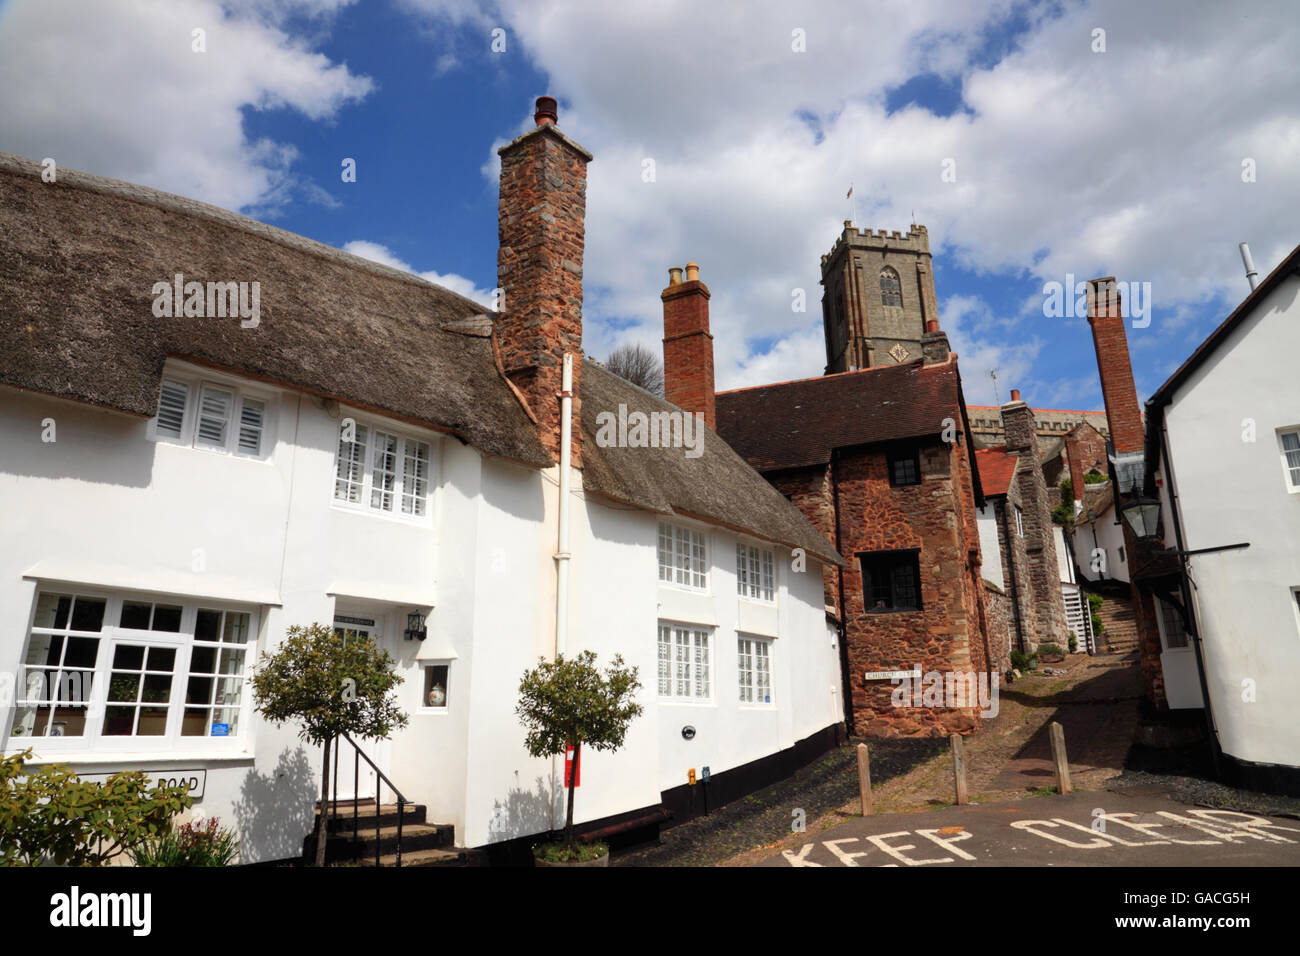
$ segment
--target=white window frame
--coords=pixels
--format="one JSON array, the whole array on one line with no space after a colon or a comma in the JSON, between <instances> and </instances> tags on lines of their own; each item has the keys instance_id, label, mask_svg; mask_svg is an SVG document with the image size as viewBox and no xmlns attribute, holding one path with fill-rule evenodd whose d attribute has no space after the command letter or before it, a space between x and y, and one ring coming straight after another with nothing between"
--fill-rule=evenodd
<instances>
[{"instance_id":1,"label":"white window frame","mask_svg":"<svg viewBox=\"0 0 1300 956\"><path fill-rule=\"evenodd\" d=\"M776 603L778 593L775 554L773 550L738 541L736 570L737 592L742 599L770 605Z\"/></svg>"},{"instance_id":2,"label":"white window frame","mask_svg":"<svg viewBox=\"0 0 1300 956\"><path fill-rule=\"evenodd\" d=\"M1280 459L1282 465L1285 485L1290 494L1300 494L1300 479L1293 474L1293 467L1288 460L1288 452L1284 443L1284 436L1293 435L1300 444L1300 425L1281 428L1277 430L1277 437Z\"/></svg>"},{"instance_id":3,"label":"white window frame","mask_svg":"<svg viewBox=\"0 0 1300 956\"><path fill-rule=\"evenodd\" d=\"M420 696L418 712L429 714L445 714L449 712L451 700L450 689L453 664L452 659L442 659L418 660ZM435 706L428 703L427 694L424 689L425 680L427 671L435 667L445 667L447 671L446 684L444 688L445 698L444 704L440 706Z\"/></svg>"},{"instance_id":4,"label":"white window frame","mask_svg":"<svg viewBox=\"0 0 1300 956\"><path fill-rule=\"evenodd\" d=\"M383 420L358 416L344 411L340 418L329 491L332 507L355 513L362 513L425 526L432 526L435 502L437 445L434 438L391 426ZM358 502L338 497L339 469L343 444L344 421L353 420L355 428L352 449L358 444L355 440L364 428L364 454L360 463L361 473ZM386 490L376 485L376 472L387 473L388 469L378 469L379 446L376 438L379 434L395 440L392 488ZM423 445L427 450L423 492L419 493L407 488L407 460L410 450ZM417 494L423 505L423 514L403 511L408 499ZM375 496L390 496L391 509L374 506Z\"/></svg>"},{"instance_id":5,"label":"white window frame","mask_svg":"<svg viewBox=\"0 0 1300 956\"><path fill-rule=\"evenodd\" d=\"M737 633L737 669L738 701L742 708L771 709L775 707L773 684L774 669L773 664L775 643L773 639L745 633ZM765 669L766 676L766 694L762 694L764 685L760 678ZM760 660L766 662L760 667Z\"/></svg>"},{"instance_id":6,"label":"white window frame","mask_svg":"<svg viewBox=\"0 0 1300 956\"><path fill-rule=\"evenodd\" d=\"M158 430L159 407L148 423L147 436L150 441L200 449L208 452L254 461L269 461L275 444L274 430L276 406L274 395L268 390L248 387L234 378L170 369L164 369L159 390L159 406L165 384L182 385L187 389L179 435L160 434ZM201 399L205 389L230 394L231 400L224 443L218 444L209 443L200 437L198 424L201 414ZM239 448L244 410L247 403L262 405L259 451L255 455Z\"/></svg>"},{"instance_id":7,"label":"white window frame","mask_svg":"<svg viewBox=\"0 0 1300 956\"><path fill-rule=\"evenodd\" d=\"M106 753L127 753L163 756L180 751L219 754L246 753L251 749L251 723L254 715L251 681L259 638L261 616L256 606L184 596L131 592L43 582L37 589L22 647L11 726L6 728L8 750L25 748L31 740L41 754L73 755L89 760ZM79 736L13 735L19 713L28 702L25 674L31 637L48 634L99 639L94 668L81 668L94 674L85 734ZM108 735L103 732L107 718L108 696L116 647L125 645L163 648L175 650L165 733L160 735ZM105 609L100 631L72 631L68 625L63 628L37 628L34 623L41 593L105 600ZM195 647L217 647L215 683L207 704L189 703L190 709L207 709L210 733L200 736L182 734ZM180 631L174 632L122 628L119 624L124 603L181 606ZM248 629L243 642L206 642L194 639L199 609L248 615ZM212 712L217 708L238 711L236 731L224 736L210 736ZM213 696L222 678L240 680L239 703L217 705ZM243 665L237 672L219 674L224 651L243 652ZM194 676L202 679L210 675L206 671Z\"/></svg>"},{"instance_id":8,"label":"white window frame","mask_svg":"<svg viewBox=\"0 0 1300 956\"><path fill-rule=\"evenodd\" d=\"M658 624L657 647L657 691L660 702L688 704L712 704L715 681L714 652L714 631L710 627L661 620ZM703 680L700 672L701 664L703 668Z\"/></svg>"},{"instance_id":9,"label":"white window frame","mask_svg":"<svg viewBox=\"0 0 1300 956\"><path fill-rule=\"evenodd\" d=\"M708 592L711 567L708 536L706 531L661 520L658 525L657 538L658 578L659 584L704 593ZM669 545L665 550L666 539Z\"/></svg>"},{"instance_id":10,"label":"white window frame","mask_svg":"<svg viewBox=\"0 0 1300 956\"><path fill-rule=\"evenodd\" d=\"M1017 535L1019 537L1024 537L1023 510L1020 505L1013 505Z\"/></svg>"}]
</instances>

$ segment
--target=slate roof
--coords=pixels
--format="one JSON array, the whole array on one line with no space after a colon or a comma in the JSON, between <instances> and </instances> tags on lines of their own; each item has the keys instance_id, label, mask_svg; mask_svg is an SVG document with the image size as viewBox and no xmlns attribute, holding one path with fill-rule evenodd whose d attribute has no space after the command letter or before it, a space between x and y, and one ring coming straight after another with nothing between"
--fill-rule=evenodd
<instances>
[{"instance_id":1,"label":"slate roof","mask_svg":"<svg viewBox=\"0 0 1300 956\"><path fill-rule=\"evenodd\" d=\"M832 449L893 440L941 435L945 419L964 414L957 364L952 358L947 363L926 365L920 360L902 365L878 367L719 393L716 398L718 432L753 466L763 472L828 463ZM958 421L958 429L967 431L964 421Z\"/></svg>"}]
</instances>

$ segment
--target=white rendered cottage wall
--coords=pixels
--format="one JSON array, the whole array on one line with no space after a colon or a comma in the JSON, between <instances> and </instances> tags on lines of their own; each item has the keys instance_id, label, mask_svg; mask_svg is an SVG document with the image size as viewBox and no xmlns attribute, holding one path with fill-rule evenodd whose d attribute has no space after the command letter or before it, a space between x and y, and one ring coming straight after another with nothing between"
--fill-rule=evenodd
<instances>
[{"instance_id":1,"label":"white rendered cottage wall","mask_svg":"<svg viewBox=\"0 0 1300 956\"><path fill-rule=\"evenodd\" d=\"M1116 523L1116 513L1113 507L1090 524L1085 513L1076 517L1073 533L1073 553L1076 564L1085 579L1092 582L1103 580L1115 580L1128 583L1129 577L1128 566L1122 527ZM1093 567L1099 558L1101 563L1097 570ZM1098 556L1093 551L1101 551Z\"/></svg>"},{"instance_id":2,"label":"white rendered cottage wall","mask_svg":"<svg viewBox=\"0 0 1300 956\"><path fill-rule=\"evenodd\" d=\"M261 387L272 407L267 460L255 461L148 439L146 421L17 390L0 389L0 501L0 541L0 673L18 674L39 582L60 590L175 596L180 603L238 604L259 614L256 653L275 650L291 624L330 623L337 613L371 618L404 679L397 696L411 723L371 752L408 799L428 805L430 821L455 824L458 844L474 846L544 831L558 815L562 792L552 793L552 761L529 758L514 711L520 675L553 649L557 482L554 469L542 473L498 460L435 434L325 405L309 397ZM702 524L709 541L710 587L704 596L660 585L657 578L657 516L575 491L572 504L573 566L568 650L594 649L604 663L616 652L640 668L645 709L618 754L585 753L576 814L579 822L658 804L661 790L685 783L688 768L723 771L771 754L842 720L835 632L825 622L820 564L810 558L804 572L791 571L788 551L775 545L777 606L756 605L736 595L736 535ZM229 742L183 737L163 751L123 754L77 747L76 741L37 741L37 759L67 761L80 772L204 770L206 790L194 809L237 828L245 863L298 856L319 789L320 749L300 743L294 727L276 728L256 718L246 689L243 734ZM431 442L433 464L430 520L416 523L336 507L332 496L339 421L352 416ZM713 635L713 695L709 703L660 703L657 694L657 626L660 619L709 626ZM736 632L773 638L772 707L742 707L737 698ZM446 709L425 707L423 668L433 662L449 665ZM404 641L405 613L416 608L429 613L427 641ZM0 744L10 753L34 741L8 738L12 710L7 707ZM54 419L57 441L41 442L44 420ZM351 751L345 747L341 788L351 776ZM698 728L693 742L680 737L685 722ZM169 371L215 374L170 362Z\"/></svg>"},{"instance_id":3,"label":"white rendered cottage wall","mask_svg":"<svg viewBox=\"0 0 1300 956\"><path fill-rule=\"evenodd\" d=\"M977 511L977 525L982 558L981 573L983 578L1002 589L1006 588L1002 564L997 525L995 505L989 502Z\"/></svg>"},{"instance_id":4,"label":"white rendered cottage wall","mask_svg":"<svg viewBox=\"0 0 1300 956\"><path fill-rule=\"evenodd\" d=\"M1300 280L1292 275L1266 296L1177 392L1164 414L1186 550L1249 542L1250 548L1189 558L1204 646L1206 675L1214 716L1224 751L1243 761L1300 766L1300 710L1294 690L1296 673L1300 673L1300 634L1294 590L1300 582L1300 493L1288 490L1277 429L1300 426L1300 385L1294 359L1300 352ZM1175 543L1166 505L1166 544Z\"/></svg>"},{"instance_id":5,"label":"white rendered cottage wall","mask_svg":"<svg viewBox=\"0 0 1300 956\"><path fill-rule=\"evenodd\" d=\"M328 621L347 602L376 615L385 646L407 665L418 645L400 640L405 609L436 604L437 548L432 521L423 525L337 509L332 498L339 409L328 412L312 399L261 387L272 408L267 460L242 459L211 451L149 440L144 420L8 388L0 390L0 499L7 503L0 517L0 671L17 679L39 582L65 593L88 590L175 597L179 603L240 604L259 616L257 651L274 650L289 625ZM319 787L320 750L300 743L293 728L266 726L246 707L246 726L237 741L180 738L165 752L111 753L105 740L91 752L71 737L56 741L12 738L8 701L0 744L9 753L35 744L38 760L68 762L79 771L205 769L205 793L195 808L240 830L245 862L295 856L310 825L311 802ZM401 430L430 442L437 460L438 437L403 426ZM54 420L55 442L41 441L47 418ZM409 684L402 691L413 703L420 690Z\"/></svg>"}]
</instances>

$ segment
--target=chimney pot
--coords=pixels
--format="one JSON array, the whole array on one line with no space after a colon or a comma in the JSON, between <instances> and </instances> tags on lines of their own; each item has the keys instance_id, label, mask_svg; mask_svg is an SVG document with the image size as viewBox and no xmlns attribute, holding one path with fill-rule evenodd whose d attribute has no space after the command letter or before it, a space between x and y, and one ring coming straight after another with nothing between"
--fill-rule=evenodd
<instances>
[{"instance_id":1,"label":"chimney pot","mask_svg":"<svg viewBox=\"0 0 1300 956\"><path fill-rule=\"evenodd\" d=\"M1012 402L1017 402L1021 401L1021 395L1020 390L1016 389L1012 389L1010 393Z\"/></svg>"},{"instance_id":2,"label":"chimney pot","mask_svg":"<svg viewBox=\"0 0 1300 956\"><path fill-rule=\"evenodd\" d=\"M929 319L926 323L926 331L928 332L935 333L939 331L939 324L937 319Z\"/></svg>"},{"instance_id":3,"label":"chimney pot","mask_svg":"<svg viewBox=\"0 0 1300 956\"><path fill-rule=\"evenodd\" d=\"M686 266L686 281L698 281L699 275L699 266L695 263L688 263Z\"/></svg>"},{"instance_id":4,"label":"chimney pot","mask_svg":"<svg viewBox=\"0 0 1300 956\"><path fill-rule=\"evenodd\" d=\"M682 281L682 273L683 271L681 267L673 267L669 269L670 280L669 283L669 287L680 285Z\"/></svg>"},{"instance_id":5,"label":"chimney pot","mask_svg":"<svg viewBox=\"0 0 1300 956\"><path fill-rule=\"evenodd\" d=\"M558 122L557 101L553 96L541 96L537 98L534 119L537 126L554 125Z\"/></svg>"}]
</instances>

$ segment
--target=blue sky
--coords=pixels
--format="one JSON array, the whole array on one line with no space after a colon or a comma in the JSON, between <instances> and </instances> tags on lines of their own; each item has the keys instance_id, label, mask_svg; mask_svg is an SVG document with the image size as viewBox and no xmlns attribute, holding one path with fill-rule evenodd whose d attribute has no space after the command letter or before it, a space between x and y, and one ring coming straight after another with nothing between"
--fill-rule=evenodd
<instances>
[{"instance_id":1,"label":"blue sky","mask_svg":"<svg viewBox=\"0 0 1300 956\"><path fill-rule=\"evenodd\" d=\"M720 388L820 374L822 362L818 257L832 245L850 208L860 226L906 230L912 218L929 226L943 323L959 353L969 402L993 402L989 371L997 368L1001 400L1015 386L1037 407L1100 407L1087 321L1044 316L1043 283L1105 275L1151 285L1151 324L1128 330L1139 391L1145 399L1247 292L1236 243L1249 240L1263 275L1300 241L1295 214L1300 195L1300 83L1293 62L1297 29L1284 4L1222 9L1211 4L952 2L800 5L762 1L731 4L466 3L462 0L179 0L157 7L107 0L10 0L0 8L0 82L16 94L0 105L0 149L204 199L483 297L496 283L496 147L529 126L532 100L543 92L560 97L560 126L594 152L588 200L585 345L599 359L624 340L660 348L660 302L668 267L697 260L709 285ZM357 160L357 183L339 180L344 157ZM808 312L790 311L795 288L806 290ZM191 50L194 27L206 29L206 53ZM1254 162L1255 180L1241 179L1245 160Z\"/></svg>"}]
</instances>

